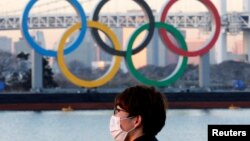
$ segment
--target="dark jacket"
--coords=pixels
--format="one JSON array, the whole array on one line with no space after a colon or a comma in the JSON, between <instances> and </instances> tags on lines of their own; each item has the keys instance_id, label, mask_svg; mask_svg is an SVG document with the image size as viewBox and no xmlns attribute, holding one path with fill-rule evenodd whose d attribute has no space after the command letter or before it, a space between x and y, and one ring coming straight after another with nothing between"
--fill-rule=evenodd
<instances>
[{"instance_id":1,"label":"dark jacket","mask_svg":"<svg viewBox=\"0 0 250 141\"><path fill-rule=\"evenodd\" d=\"M158 141L155 136L150 136L144 135L134 140L135 141Z\"/></svg>"}]
</instances>

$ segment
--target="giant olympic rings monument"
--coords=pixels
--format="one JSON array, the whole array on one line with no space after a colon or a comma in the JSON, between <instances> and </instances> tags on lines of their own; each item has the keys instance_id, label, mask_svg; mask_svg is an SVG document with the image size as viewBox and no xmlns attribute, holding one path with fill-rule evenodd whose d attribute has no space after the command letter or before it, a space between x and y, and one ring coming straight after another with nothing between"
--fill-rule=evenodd
<instances>
[{"instance_id":1,"label":"giant olympic rings monument","mask_svg":"<svg viewBox=\"0 0 250 141\"><path fill-rule=\"evenodd\" d=\"M29 11L36 2L36 0L31 0L27 5L23 15L21 24L15 27L21 27L23 36L34 50L34 54L38 53L44 56L57 57L61 70L70 81L75 84L82 87L88 87L88 88L101 86L110 80L119 68L121 57L125 57L126 60L131 73L138 81L147 85L159 86L160 87L169 85L178 79L184 71L187 58L191 56L201 56L200 71L200 86L205 87L209 85L209 77L206 75L209 74L209 57L208 53L212 47L216 44L220 46L219 51L219 58L218 62L221 62L226 59L226 32L231 29L240 27L234 24L248 25L245 28L241 26L243 30L249 28L249 21L245 18L249 19L250 11L249 1L246 0L247 3L245 7L248 13L241 13L241 15L227 14L225 5L227 1L221 0L221 8L219 12L215 6L214 6L210 0L204 0L200 1L207 7L212 14L210 21L208 21L213 31L212 38L201 50L189 52L184 39L177 29L178 25L172 26L170 22L168 25L169 18L168 11L172 5L177 1L175 0L171 0L166 4L158 22L154 17L152 11L150 13L150 7L142 0L137 3L144 9L146 17L148 18L148 24L139 27L131 37L131 42L129 43L127 51L120 51L121 47L117 41L116 36L107 28L109 27L99 23L100 19L99 15L100 9L104 6L107 1L102 1L98 4L91 21L85 14L84 11L76 0L68 1L76 10L78 14L77 19L80 19L80 23L73 26L66 32L61 41L57 52L46 50L34 41L28 32L28 28L32 27L32 22L28 23L33 17L29 17ZM87 26L92 28L92 34L98 44L106 51L114 56L112 68L108 74L99 79L90 82L83 80L77 78L71 74L64 63L63 56L69 53L76 48L84 37ZM138 73L133 65L131 57L132 55L137 53L145 47L153 37L152 38L155 28L160 28L159 32L163 41L172 51L180 56L179 62L179 70L176 69L170 76L158 81L150 80ZM137 35L144 30L148 30L148 34L143 43L134 50L132 51L133 41L136 35ZM80 30L80 33L75 43L66 49L65 51L63 50L67 37L76 30ZM98 34L97 29L101 30L107 34L113 42L114 50L103 42ZM174 35L181 46L181 48L177 48L171 41L166 34L167 31ZM247 40L250 36L250 33L246 31L244 34L244 42L245 46L250 45L249 41ZM34 84L33 88L39 88L41 83ZM33 69L35 73L35 69L40 69L37 64ZM248 56L250 55L250 49L246 48ZM3 30L1 24L1 19L0 22L0 29ZM37 75L33 75L35 80ZM227 17L223 19L219 17ZM185 17L185 13L182 17ZM180 25L184 24L180 22Z\"/></svg>"}]
</instances>

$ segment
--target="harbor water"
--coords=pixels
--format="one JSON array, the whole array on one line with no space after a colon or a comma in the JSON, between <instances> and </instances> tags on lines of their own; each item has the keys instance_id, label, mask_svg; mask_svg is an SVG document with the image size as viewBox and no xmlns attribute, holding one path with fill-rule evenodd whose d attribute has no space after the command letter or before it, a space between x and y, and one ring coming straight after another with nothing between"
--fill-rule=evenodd
<instances>
[{"instance_id":1,"label":"harbor water","mask_svg":"<svg viewBox=\"0 0 250 141\"><path fill-rule=\"evenodd\" d=\"M72 111L68 112L58 111L44 111L40 112L28 111L4 111L0 112L0 141L112 141L112 138L109 133L109 119L112 114L112 110L96 110L92 111ZM211 124L250 124L250 109L235 109L233 110L225 109L199 110L185 109L183 110L168 110L166 124L162 131L156 137L161 141L180 141L184 140L195 141L207 141L207 126Z\"/></svg>"}]
</instances>

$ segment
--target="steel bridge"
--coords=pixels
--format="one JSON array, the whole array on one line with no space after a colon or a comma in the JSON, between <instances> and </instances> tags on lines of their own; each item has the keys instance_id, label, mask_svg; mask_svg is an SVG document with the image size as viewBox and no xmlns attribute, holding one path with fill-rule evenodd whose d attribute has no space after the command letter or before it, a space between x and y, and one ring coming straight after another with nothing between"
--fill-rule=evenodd
<instances>
[{"instance_id":1,"label":"steel bridge","mask_svg":"<svg viewBox=\"0 0 250 141\"><path fill-rule=\"evenodd\" d=\"M212 19L210 14L206 12L198 13L183 13L170 13L167 18L167 22L173 25L178 28L198 28L205 31L210 31L213 23ZM80 20L76 15L40 15L38 16L34 15L29 17L29 27L32 29L40 29L67 28L75 23ZM100 16L100 22L105 24L111 27L137 27L148 22L147 18L144 13L140 13L136 13L116 14L104 14ZM221 16L221 21L222 25L221 26L225 28L228 33L236 34L241 31L246 29L250 29L250 13L246 12L235 12L233 13L228 13ZM20 28L21 19L20 16L6 16L4 17L0 17L0 30L19 30ZM156 21L159 19L159 14L154 14ZM91 20L90 16L87 16L88 20Z\"/></svg>"}]
</instances>

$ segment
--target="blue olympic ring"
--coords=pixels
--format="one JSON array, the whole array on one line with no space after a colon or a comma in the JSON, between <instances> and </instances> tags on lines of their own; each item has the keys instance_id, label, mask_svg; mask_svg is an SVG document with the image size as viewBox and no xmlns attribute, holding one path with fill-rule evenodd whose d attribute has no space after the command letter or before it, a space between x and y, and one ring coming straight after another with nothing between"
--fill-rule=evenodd
<instances>
[{"instance_id":1,"label":"blue olympic ring","mask_svg":"<svg viewBox=\"0 0 250 141\"><path fill-rule=\"evenodd\" d=\"M42 55L45 56L56 57L57 55L57 51L47 50L37 43L34 40L30 35L28 29L28 20L29 13L34 4L39 0L30 0L27 5L24 11L22 18L21 26L23 36L31 47L36 51ZM64 52L64 54L68 54L77 48L81 43L85 36L87 28L86 14L85 13L79 2L76 0L67 0L75 9L76 10L78 15L80 18L82 25L79 36L77 38L74 43L67 48Z\"/></svg>"}]
</instances>

